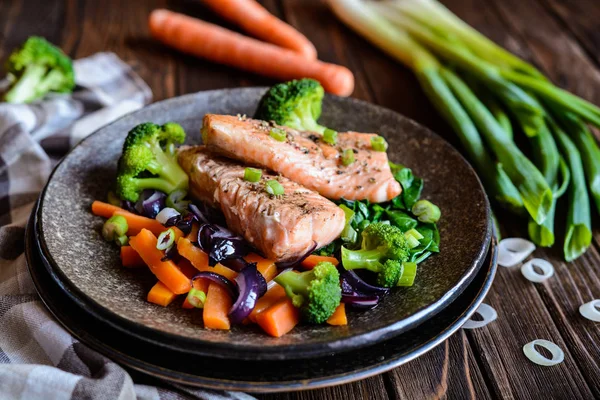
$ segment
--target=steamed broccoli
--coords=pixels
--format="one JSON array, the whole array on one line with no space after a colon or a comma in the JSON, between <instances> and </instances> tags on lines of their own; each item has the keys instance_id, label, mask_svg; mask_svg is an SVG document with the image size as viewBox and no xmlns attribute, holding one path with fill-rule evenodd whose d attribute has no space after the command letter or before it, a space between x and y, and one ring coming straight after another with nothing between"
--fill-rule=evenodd
<instances>
[{"instance_id":1,"label":"steamed broccoli","mask_svg":"<svg viewBox=\"0 0 600 400\"><path fill-rule=\"evenodd\" d=\"M319 324L325 322L333 313L340 303L341 299L340 277L339 273L334 265L328 262L321 262L315 266L312 270L300 273L291 271L280 274L274 279L278 284L284 287L286 293L292 300L295 307L299 308L304 319L311 323Z\"/></svg>"},{"instance_id":2,"label":"steamed broccoli","mask_svg":"<svg viewBox=\"0 0 600 400\"><path fill-rule=\"evenodd\" d=\"M153 123L143 123L135 127L128 133L123 146L123 151L119 160L116 187L118 195L124 200L137 201L141 192L145 189L156 189L168 194L179 189L187 190L188 184L188 176L178 164L175 152L175 143L182 144L185 139L185 132L179 124L173 123L168 123L161 126Z\"/></svg>"},{"instance_id":3,"label":"steamed broccoli","mask_svg":"<svg viewBox=\"0 0 600 400\"><path fill-rule=\"evenodd\" d=\"M3 97L6 102L13 103L27 103L42 97L50 92L69 93L73 90L75 83L72 60L59 49L41 37L32 36L19 48L13 51L6 63L7 77L10 82L10 86Z\"/></svg>"},{"instance_id":4,"label":"steamed broccoli","mask_svg":"<svg viewBox=\"0 0 600 400\"><path fill-rule=\"evenodd\" d=\"M311 79L301 79L278 84L269 89L260 101L257 109L254 118L266 121L273 121L277 124L287 126L300 131L310 131L322 134L327 128L318 124L317 121L321 114L324 90L318 81Z\"/></svg>"},{"instance_id":5,"label":"steamed broccoli","mask_svg":"<svg viewBox=\"0 0 600 400\"><path fill-rule=\"evenodd\" d=\"M349 270L356 269L366 269L377 273L377 282L380 286L389 287L394 287L402 275L403 269L403 262L409 260L410 249L404 234L399 228L385 223L378 222L368 225L362 233L362 242L361 249L357 250L352 250L342 247L341 251L342 257L342 263L345 269Z\"/></svg>"}]
</instances>

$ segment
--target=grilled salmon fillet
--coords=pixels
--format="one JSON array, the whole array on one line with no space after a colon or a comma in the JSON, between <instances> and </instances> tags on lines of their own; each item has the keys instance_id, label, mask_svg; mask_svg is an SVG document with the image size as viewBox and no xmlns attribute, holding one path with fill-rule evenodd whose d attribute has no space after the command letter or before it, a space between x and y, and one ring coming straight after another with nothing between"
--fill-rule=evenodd
<instances>
[{"instance_id":1,"label":"grilled salmon fillet","mask_svg":"<svg viewBox=\"0 0 600 400\"><path fill-rule=\"evenodd\" d=\"M316 243L317 248L327 245L339 236L345 225L345 214L336 204L316 193L286 178L264 172L260 182L254 183L243 180L245 167L212 154L203 146L194 147L183 147L179 150L178 157L179 164L190 177L190 192L193 197L222 210L225 216L228 228L241 235L268 258L277 261L283 261L293 259L303 255ZM284 195L273 197L265 191L265 182L276 178L285 190Z\"/></svg>"},{"instance_id":2,"label":"grilled salmon fillet","mask_svg":"<svg viewBox=\"0 0 600 400\"><path fill-rule=\"evenodd\" d=\"M233 116L208 114L204 118L202 133L204 143L209 150L246 163L259 166L276 172L330 199L368 200L372 202L380 202L389 201L401 193L401 187L391 173L386 153L372 150L371 139L375 134L348 132L338 133L337 146L332 146L322 141L320 135L309 132L300 132L290 128L277 126L262 121ZM346 167L340 162L343 149L353 149L355 161ZM272 128L283 129L287 134L286 140L280 142L269 136Z\"/></svg>"}]
</instances>

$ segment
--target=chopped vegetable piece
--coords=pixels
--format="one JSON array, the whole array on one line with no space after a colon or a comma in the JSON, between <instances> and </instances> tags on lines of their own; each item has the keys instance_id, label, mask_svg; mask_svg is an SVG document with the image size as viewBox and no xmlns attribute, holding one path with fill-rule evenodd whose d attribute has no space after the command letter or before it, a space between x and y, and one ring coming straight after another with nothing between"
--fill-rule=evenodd
<instances>
[{"instance_id":1,"label":"chopped vegetable piece","mask_svg":"<svg viewBox=\"0 0 600 400\"><path fill-rule=\"evenodd\" d=\"M461 327L464 329L477 329L485 326L497 319L497 313L495 309L487 304L481 303L477 310L476 309L476 314L480 315L484 319L480 320L473 320L472 317Z\"/></svg>"},{"instance_id":2,"label":"chopped vegetable piece","mask_svg":"<svg viewBox=\"0 0 600 400\"><path fill-rule=\"evenodd\" d=\"M204 292L205 294L208 292L208 288L210 284L210 281L205 279L197 279L193 281L192 288ZM188 302L187 297L182 304L182 308L187 309L191 309L195 308L193 305Z\"/></svg>"},{"instance_id":3,"label":"chopped vegetable piece","mask_svg":"<svg viewBox=\"0 0 600 400\"><path fill-rule=\"evenodd\" d=\"M535 244L525 239L519 238L505 238L500 241L498 247L498 264L504 267L512 267L520 263L528 257L536 248Z\"/></svg>"},{"instance_id":4,"label":"chopped vegetable piece","mask_svg":"<svg viewBox=\"0 0 600 400\"><path fill-rule=\"evenodd\" d=\"M402 265L402 274L396 285L397 286L413 286L418 267L416 262L404 262Z\"/></svg>"},{"instance_id":5,"label":"chopped vegetable piece","mask_svg":"<svg viewBox=\"0 0 600 400\"><path fill-rule=\"evenodd\" d=\"M168 306L176 297L176 294L172 292L169 288L159 281L152 287L148 294L147 298L148 302L163 306L164 307Z\"/></svg>"},{"instance_id":6,"label":"chopped vegetable piece","mask_svg":"<svg viewBox=\"0 0 600 400\"><path fill-rule=\"evenodd\" d=\"M284 298L257 315L256 320L257 324L268 334L274 337L281 337L293 329L300 322L300 313L289 298Z\"/></svg>"},{"instance_id":7,"label":"chopped vegetable piece","mask_svg":"<svg viewBox=\"0 0 600 400\"><path fill-rule=\"evenodd\" d=\"M159 237L158 235L157 248L159 250L165 250L171 247L175 242L175 231L171 228L168 229L160 233Z\"/></svg>"},{"instance_id":8,"label":"chopped vegetable piece","mask_svg":"<svg viewBox=\"0 0 600 400\"><path fill-rule=\"evenodd\" d=\"M146 265L143 260L137 252L130 246L120 246L120 256L123 267L132 268L145 267Z\"/></svg>"},{"instance_id":9,"label":"chopped vegetable piece","mask_svg":"<svg viewBox=\"0 0 600 400\"><path fill-rule=\"evenodd\" d=\"M302 261L301 266L305 268L306 269L311 269L315 267L317 265L322 262L328 262L332 264L337 267L339 263L339 260L334 257L322 256L315 255L311 255L306 258L306 259Z\"/></svg>"},{"instance_id":10,"label":"chopped vegetable piece","mask_svg":"<svg viewBox=\"0 0 600 400\"><path fill-rule=\"evenodd\" d=\"M205 292L194 288L192 288L188 293L187 297L186 298L187 302L192 306L196 308L203 308L206 300L206 296Z\"/></svg>"},{"instance_id":11,"label":"chopped vegetable piece","mask_svg":"<svg viewBox=\"0 0 600 400\"><path fill-rule=\"evenodd\" d=\"M203 319L205 328L209 329L230 330L230 322L228 314L233 302L231 297L223 287L216 283L211 282L209 286L204 306L203 315Z\"/></svg>"},{"instance_id":12,"label":"chopped vegetable piece","mask_svg":"<svg viewBox=\"0 0 600 400\"><path fill-rule=\"evenodd\" d=\"M344 166L346 166L350 165L355 162L354 151L348 148L343 150L341 158L341 161Z\"/></svg>"},{"instance_id":13,"label":"chopped vegetable piece","mask_svg":"<svg viewBox=\"0 0 600 400\"><path fill-rule=\"evenodd\" d=\"M249 316L250 321L256 322L257 315L271 306L276 303L283 299L288 298L283 287L275 283L266 293L266 294L259 298L253 310Z\"/></svg>"},{"instance_id":14,"label":"chopped vegetable piece","mask_svg":"<svg viewBox=\"0 0 600 400\"><path fill-rule=\"evenodd\" d=\"M345 304L341 303L336 309L326 322L330 325L336 326L340 326L347 325L348 322L347 319L345 308Z\"/></svg>"},{"instance_id":15,"label":"chopped vegetable piece","mask_svg":"<svg viewBox=\"0 0 600 400\"><path fill-rule=\"evenodd\" d=\"M244 180L248 181L249 182L259 182L261 178L262 174L262 170L254 168L248 167L246 167L244 173Z\"/></svg>"},{"instance_id":16,"label":"chopped vegetable piece","mask_svg":"<svg viewBox=\"0 0 600 400\"><path fill-rule=\"evenodd\" d=\"M167 287L176 294L180 294L187 293L191 287L191 282L171 260L163 261L164 253L156 248L157 239L148 229L142 229L139 234L130 239L130 244L139 254L144 261L149 267L152 273Z\"/></svg>"},{"instance_id":17,"label":"chopped vegetable piece","mask_svg":"<svg viewBox=\"0 0 600 400\"><path fill-rule=\"evenodd\" d=\"M166 206L170 208L175 209L178 213L182 214L186 212L190 203L192 203L188 200L184 200L187 196L187 190L179 189L172 192L167 196L166 201Z\"/></svg>"},{"instance_id":18,"label":"chopped vegetable piece","mask_svg":"<svg viewBox=\"0 0 600 400\"><path fill-rule=\"evenodd\" d=\"M265 186L266 192L274 196L279 196L284 194L284 189L282 185L276 180L270 180L266 182Z\"/></svg>"},{"instance_id":19,"label":"chopped vegetable piece","mask_svg":"<svg viewBox=\"0 0 600 400\"><path fill-rule=\"evenodd\" d=\"M374 151L384 152L387 151L388 145L387 141L381 136L377 135L378 136L373 136L371 139L371 146Z\"/></svg>"},{"instance_id":20,"label":"chopped vegetable piece","mask_svg":"<svg viewBox=\"0 0 600 400\"><path fill-rule=\"evenodd\" d=\"M548 261L543 259L537 258L533 258L524 264L521 268L521 272L523 276L531 282L540 283L545 281L554 275L554 268L552 264ZM540 269L543 272L541 274L536 271L536 268Z\"/></svg>"},{"instance_id":21,"label":"chopped vegetable piece","mask_svg":"<svg viewBox=\"0 0 600 400\"><path fill-rule=\"evenodd\" d=\"M177 266L184 275L190 279L192 279L198 272L198 271L190 262L190 261L184 258L180 258L182 259L177 263Z\"/></svg>"},{"instance_id":22,"label":"chopped vegetable piece","mask_svg":"<svg viewBox=\"0 0 600 400\"><path fill-rule=\"evenodd\" d=\"M545 340L541 339L537 339L533 341L528 343L523 347L523 351L526 357L536 364L544 366L553 366L562 363L564 360L564 353L561 348L552 342ZM539 346L544 348L552 354L552 358L550 360L538 352L535 348L535 346Z\"/></svg>"},{"instance_id":23,"label":"chopped vegetable piece","mask_svg":"<svg viewBox=\"0 0 600 400\"><path fill-rule=\"evenodd\" d=\"M596 299L591 301L580 306L579 311L581 315L585 318L594 322L600 322L600 299Z\"/></svg>"},{"instance_id":24,"label":"chopped vegetable piece","mask_svg":"<svg viewBox=\"0 0 600 400\"><path fill-rule=\"evenodd\" d=\"M94 215L100 216L108 219L108 218L112 217L114 213L118 211L121 212L129 212L122 208L117 206L99 201L95 200L92 204L91 208Z\"/></svg>"},{"instance_id":25,"label":"chopped vegetable piece","mask_svg":"<svg viewBox=\"0 0 600 400\"><path fill-rule=\"evenodd\" d=\"M107 241L112 242L116 242L117 244L124 245L127 243L128 239L126 235L128 231L128 227L127 220L122 216L118 215L114 215L105 222L103 226L102 233L103 238Z\"/></svg>"},{"instance_id":26,"label":"chopped vegetable piece","mask_svg":"<svg viewBox=\"0 0 600 400\"><path fill-rule=\"evenodd\" d=\"M327 128L326 128L323 133L323 140L324 142L333 146L336 145L337 141L337 135L338 135L337 131Z\"/></svg>"},{"instance_id":27,"label":"chopped vegetable piece","mask_svg":"<svg viewBox=\"0 0 600 400\"><path fill-rule=\"evenodd\" d=\"M339 206L345 213L345 225L342 231L340 236L343 241L349 243L355 243L357 239L358 235L357 231L352 227L352 222L354 218L355 212L343 204Z\"/></svg>"},{"instance_id":28,"label":"chopped vegetable piece","mask_svg":"<svg viewBox=\"0 0 600 400\"><path fill-rule=\"evenodd\" d=\"M209 269L208 270L216 273L223 276L232 281L237 277L238 273L229 268L228 268L223 265L218 263L213 267L208 267Z\"/></svg>"},{"instance_id":29,"label":"chopped vegetable piece","mask_svg":"<svg viewBox=\"0 0 600 400\"><path fill-rule=\"evenodd\" d=\"M439 207L427 200L419 200L413 205L412 209L412 213L417 217L419 221L426 223L435 223L439 220L441 216L441 212Z\"/></svg>"},{"instance_id":30,"label":"chopped vegetable piece","mask_svg":"<svg viewBox=\"0 0 600 400\"><path fill-rule=\"evenodd\" d=\"M132 236L137 235L142 229L146 229L153 233L156 236L161 235L159 234L168 228L165 227L156 220L145 217L138 215L125 211L117 211L113 214L116 216L120 216L124 217L127 221L128 226L128 230L127 235Z\"/></svg>"},{"instance_id":31,"label":"chopped vegetable piece","mask_svg":"<svg viewBox=\"0 0 600 400\"><path fill-rule=\"evenodd\" d=\"M200 271L204 271L208 270L209 266L209 258L207 254L199 248L193 245L193 243L188 239L184 238L180 238L177 243L177 249L180 255L190 261L193 266Z\"/></svg>"},{"instance_id":32,"label":"chopped vegetable piece","mask_svg":"<svg viewBox=\"0 0 600 400\"><path fill-rule=\"evenodd\" d=\"M269 133L270 137L280 142L282 142L286 141L287 135L287 134L283 129L277 128L272 128Z\"/></svg>"},{"instance_id":33,"label":"chopped vegetable piece","mask_svg":"<svg viewBox=\"0 0 600 400\"><path fill-rule=\"evenodd\" d=\"M246 261L252 263L256 263L258 271L263 275L264 279L268 282L270 281L277 275L278 271L274 261L266 259L254 253L251 253L244 257Z\"/></svg>"},{"instance_id":34,"label":"chopped vegetable piece","mask_svg":"<svg viewBox=\"0 0 600 400\"><path fill-rule=\"evenodd\" d=\"M193 242L198 240L198 234L200 226L198 223L193 223L192 226L192 228L189 234L186 235L185 238Z\"/></svg>"},{"instance_id":35,"label":"chopped vegetable piece","mask_svg":"<svg viewBox=\"0 0 600 400\"><path fill-rule=\"evenodd\" d=\"M410 249L413 249L419 246L420 244L419 240L414 237L415 236L407 235L406 238L407 244Z\"/></svg>"},{"instance_id":36,"label":"chopped vegetable piece","mask_svg":"<svg viewBox=\"0 0 600 400\"><path fill-rule=\"evenodd\" d=\"M424 238L424 236L417 230L413 228L405 232L405 237L411 236L418 240L420 240Z\"/></svg>"}]
</instances>

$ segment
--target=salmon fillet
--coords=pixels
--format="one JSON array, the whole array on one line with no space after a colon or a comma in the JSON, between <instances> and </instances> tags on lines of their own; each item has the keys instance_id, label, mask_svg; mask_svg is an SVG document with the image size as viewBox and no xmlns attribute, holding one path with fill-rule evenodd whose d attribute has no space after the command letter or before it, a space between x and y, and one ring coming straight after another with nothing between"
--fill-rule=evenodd
<instances>
[{"instance_id":1,"label":"salmon fillet","mask_svg":"<svg viewBox=\"0 0 600 400\"><path fill-rule=\"evenodd\" d=\"M345 216L343 210L326 198L286 178L264 172L260 182L254 183L243 180L245 167L209 153L203 145L193 147L182 147L179 151L178 162L190 177L190 195L195 198L223 211L229 229L242 236L268 258L277 261L290 260L304 255L316 242L317 248L327 245L339 236L345 225ZM276 178L285 190L284 195L275 197L265 192L265 182Z\"/></svg>"},{"instance_id":2,"label":"salmon fillet","mask_svg":"<svg viewBox=\"0 0 600 400\"><path fill-rule=\"evenodd\" d=\"M338 133L337 146L330 146L321 140L320 135L309 132L301 132L285 127L278 127L263 121L224 115L207 114L204 118L202 133L204 143L209 150L248 164L257 165L276 172L331 199L368 200L372 202L384 202L392 199L401 193L401 187L391 173L386 152L372 151L371 139L375 134L348 132ZM340 158L342 151L349 148L354 152L355 162L347 166L342 165ZM274 126L287 132L287 139L281 143L268 135Z\"/></svg>"}]
</instances>

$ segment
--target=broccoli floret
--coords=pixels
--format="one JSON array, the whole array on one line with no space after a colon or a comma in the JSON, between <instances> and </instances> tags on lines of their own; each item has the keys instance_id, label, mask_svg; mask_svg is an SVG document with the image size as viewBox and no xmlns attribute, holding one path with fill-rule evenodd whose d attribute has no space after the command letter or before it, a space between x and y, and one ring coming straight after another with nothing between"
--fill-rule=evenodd
<instances>
[{"instance_id":1,"label":"broccoli floret","mask_svg":"<svg viewBox=\"0 0 600 400\"><path fill-rule=\"evenodd\" d=\"M408 260L410 253L410 249L406 239L402 231L397 227L384 223L379 222L368 225L362 233L362 242L361 249L357 250L352 250L342 247L341 251L342 257L342 263L345 269L349 270L356 269L366 269L371 271L377 273L377 281L380 286L391 287L395 286L402 274L402 263Z\"/></svg>"},{"instance_id":2,"label":"broccoli floret","mask_svg":"<svg viewBox=\"0 0 600 400\"><path fill-rule=\"evenodd\" d=\"M130 201L137 201L141 192L145 189L156 189L168 194L178 189L188 190L188 176L178 164L175 152L175 144L182 144L185 139L185 133L182 127L175 123L168 123L161 126L153 123L143 123L133 128L126 137L121 156L118 164L117 183L116 187L117 193L122 199Z\"/></svg>"},{"instance_id":3,"label":"broccoli floret","mask_svg":"<svg viewBox=\"0 0 600 400\"><path fill-rule=\"evenodd\" d=\"M74 73L71 59L59 49L41 37L32 36L19 48L10 55L6 63L7 77L11 84L3 97L6 102L15 103L27 103L42 97L50 92L71 93L75 85Z\"/></svg>"},{"instance_id":4,"label":"broccoli floret","mask_svg":"<svg viewBox=\"0 0 600 400\"><path fill-rule=\"evenodd\" d=\"M276 277L275 281L285 288L286 293L292 300L295 307L299 308L304 320L311 323L319 324L325 322L333 313L340 303L341 299L340 277L339 273L334 265L328 262L321 262L315 266L312 270L300 273L292 271L286 272Z\"/></svg>"},{"instance_id":5,"label":"broccoli floret","mask_svg":"<svg viewBox=\"0 0 600 400\"><path fill-rule=\"evenodd\" d=\"M322 108L322 101L324 94L324 89L318 81L311 79L301 79L278 84L269 89L260 101L257 109L254 118L266 121L273 121L279 125L287 126L300 131L309 131L316 132L321 134L325 131L326 127L319 125L317 121L321 114Z\"/></svg>"}]
</instances>

